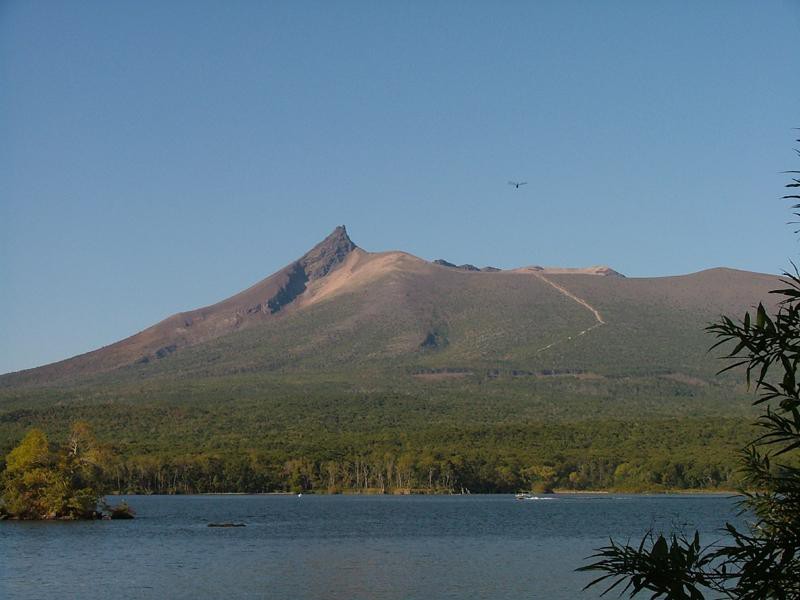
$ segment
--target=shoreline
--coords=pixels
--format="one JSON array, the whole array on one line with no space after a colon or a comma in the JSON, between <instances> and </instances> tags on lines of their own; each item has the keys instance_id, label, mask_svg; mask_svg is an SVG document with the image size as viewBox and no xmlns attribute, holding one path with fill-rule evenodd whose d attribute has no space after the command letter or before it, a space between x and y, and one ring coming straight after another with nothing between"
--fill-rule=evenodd
<instances>
[{"instance_id":1,"label":"shoreline","mask_svg":"<svg viewBox=\"0 0 800 600\"><path fill-rule=\"evenodd\" d=\"M189 494L153 494L131 493L110 493L105 497L136 497L159 496L191 497L236 496L316 496L320 497L327 496L392 497L408 497L431 496L444 497L457 496L461 497L478 496L514 496L519 492L481 493L421 493L407 494L385 493L356 493L352 492L334 493L307 491L302 493L296 492L209 492ZM742 492L735 490L712 490L693 489L689 490L659 490L637 491L609 490L556 490L551 494L540 493L535 495L544 497L563 496L739 496Z\"/></svg>"}]
</instances>

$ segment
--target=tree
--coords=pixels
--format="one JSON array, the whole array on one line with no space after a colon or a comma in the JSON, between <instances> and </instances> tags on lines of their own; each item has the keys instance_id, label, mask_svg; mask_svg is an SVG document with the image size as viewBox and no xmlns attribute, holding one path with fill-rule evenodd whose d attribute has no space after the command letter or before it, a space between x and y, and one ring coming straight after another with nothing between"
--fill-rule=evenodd
<instances>
[{"instance_id":1,"label":"tree","mask_svg":"<svg viewBox=\"0 0 800 600\"><path fill-rule=\"evenodd\" d=\"M52 472L51 467L52 459L46 435L40 429L31 429L16 448L11 451L7 457L3 491L4 508L9 514L24 518L33 518L46 512L46 493L52 480Z\"/></svg>"},{"instance_id":2,"label":"tree","mask_svg":"<svg viewBox=\"0 0 800 600\"><path fill-rule=\"evenodd\" d=\"M557 479L557 472L553 467L546 465L534 465L522 470L522 474L528 484L529 489L536 493L552 493Z\"/></svg>"},{"instance_id":3,"label":"tree","mask_svg":"<svg viewBox=\"0 0 800 600\"><path fill-rule=\"evenodd\" d=\"M794 265L793 273L784 273L784 287L771 292L779 297L776 314L770 315L763 304L759 304L753 315L746 313L740 322L726 316L706 329L718 339L712 349L722 346L729 348L724 357L730 361L723 371L743 367L745 380L758 393L754 403L765 410L755 422L761 433L742 450L741 459L744 487L741 508L752 515L753 521L744 532L727 523L728 543L703 548L698 532L690 539L674 534L667 536L648 533L637 547L612 542L592 556L596 561L579 569L605 573L585 587L604 583L610 584L606 592L623 585L619 595L649 591L652 598L701 600L707 592L716 592L724 597L746 600L773 598L784 600L800 598L800 415L800 382L796 379L800 357L800 273ZM790 171L792 179L787 188L800 188L800 171ZM798 202L800 195L791 193L782 198ZM800 217L800 202L792 206L794 216Z\"/></svg>"},{"instance_id":4,"label":"tree","mask_svg":"<svg viewBox=\"0 0 800 600\"><path fill-rule=\"evenodd\" d=\"M67 442L60 452L57 468L58 474L62 481L60 486L52 492L52 504L57 514L69 517L86 518L90 517L96 512L98 503L106 490L103 474L105 466L108 461L103 449L98 445L87 423L76 421L73 425Z\"/></svg>"}]
</instances>

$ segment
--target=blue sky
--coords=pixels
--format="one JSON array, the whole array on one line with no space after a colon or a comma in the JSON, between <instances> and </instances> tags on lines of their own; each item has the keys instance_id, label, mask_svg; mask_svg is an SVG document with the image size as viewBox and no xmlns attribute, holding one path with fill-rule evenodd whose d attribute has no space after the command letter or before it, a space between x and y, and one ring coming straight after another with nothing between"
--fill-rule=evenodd
<instances>
[{"instance_id":1,"label":"blue sky","mask_svg":"<svg viewBox=\"0 0 800 600\"><path fill-rule=\"evenodd\" d=\"M509 267L531 264L574 266L606 264L632 277L679 274L722 265L765 272L780 272L799 251L781 195L785 169L797 169L792 128L800 126L799 32L800 2L402 2L32 2L0 1L0 372L35 366L115 342L173 313L215 302L261 279L302 254L337 225L346 224L353 240L367 250L403 249L424 258ZM530 182L518 191L507 185L509 178Z\"/></svg>"}]
</instances>

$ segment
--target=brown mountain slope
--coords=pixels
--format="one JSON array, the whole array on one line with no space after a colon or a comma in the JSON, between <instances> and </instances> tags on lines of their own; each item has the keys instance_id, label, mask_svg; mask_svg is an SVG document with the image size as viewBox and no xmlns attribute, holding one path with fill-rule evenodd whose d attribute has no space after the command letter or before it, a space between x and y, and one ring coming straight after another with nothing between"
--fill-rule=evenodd
<instances>
[{"instance_id":1,"label":"brown mountain slope","mask_svg":"<svg viewBox=\"0 0 800 600\"><path fill-rule=\"evenodd\" d=\"M349 238L344 227L340 226L302 257L247 289L214 305L176 314L132 336L94 351L38 368L20 372L15 374L21 382L33 375L38 379L56 379L106 371L134 363L144 363L163 358L183 347L194 345L261 323L293 308L293 302L318 280L330 274L346 261L350 254L358 250Z\"/></svg>"},{"instance_id":2,"label":"brown mountain slope","mask_svg":"<svg viewBox=\"0 0 800 600\"><path fill-rule=\"evenodd\" d=\"M137 334L107 347L50 365L0 377L0 386L47 385L113 372L116 377L137 377L228 375L242 372L308 369L338 371L366 367L414 373L504 369L536 372L563 370L615 373L670 372L676 369L691 375L713 372L716 366L705 354L708 342L701 329L720 314L738 314L758 302L769 300L768 291L778 284L775 276L719 268L685 276L656 278L626 278L606 266L578 269L528 267L507 271L459 268L446 261L429 262L402 252L369 253L355 246L342 226L334 232L296 261L244 291L214 305L175 315Z\"/></svg>"}]
</instances>

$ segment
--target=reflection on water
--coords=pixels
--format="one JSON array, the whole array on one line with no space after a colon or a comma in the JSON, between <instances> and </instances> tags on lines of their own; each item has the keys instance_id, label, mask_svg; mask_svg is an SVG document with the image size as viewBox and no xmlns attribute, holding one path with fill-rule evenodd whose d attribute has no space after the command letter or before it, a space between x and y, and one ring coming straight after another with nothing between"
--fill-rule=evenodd
<instances>
[{"instance_id":1,"label":"reflection on water","mask_svg":"<svg viewBox=\"0 0 800 600\"><path fill-rule=\"evenodd\" d=\"M638 540L645 528L701 530L709 542L720 537L719 528L734 517L734 501L724 496L578 496L560 496L552 502L517 501L511 496L396 497L310 496L240 496L140 497L128 498L138 515L137 520L70 523L0 523L0 598L231 598L376 599L484 598L493 600L529 598L598 598L599 592L579 594L591 575L573 572L593 550L611 537ZM207 528L209 522L246 522L246 528Z\"/></svg>"}]
</instances>

